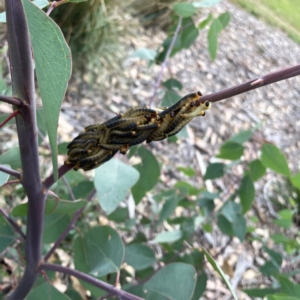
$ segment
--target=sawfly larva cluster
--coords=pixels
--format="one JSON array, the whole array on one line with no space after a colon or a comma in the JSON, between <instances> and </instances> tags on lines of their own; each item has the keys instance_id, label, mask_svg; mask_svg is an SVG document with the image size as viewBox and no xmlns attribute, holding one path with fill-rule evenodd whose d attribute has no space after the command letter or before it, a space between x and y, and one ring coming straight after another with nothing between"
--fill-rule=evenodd
<instances>
[{"instance_id":1,"label":"sawfly larva cluster","mask_svg":"<svg viewBox=\"0 0 300 300\"><path fill-rule=\"evenodd\" d=\"M146 106L142 106L132 107L123 114L119 114L104 123L91 125L85 128L84 132L80 133L68 146L68 157L65 163L74 165L74 170L81 168L86 171L96 168L113 157L118 151L125 155L131 146L145 142L149 143L153 141L159 141L176 134L196 116L204 116L206 110L210 109L211 103L209 102L202 103L200 99L202 95L199 91L185 96L173 105L164 109L152 109Z\"/></svg>"}]
</instances>

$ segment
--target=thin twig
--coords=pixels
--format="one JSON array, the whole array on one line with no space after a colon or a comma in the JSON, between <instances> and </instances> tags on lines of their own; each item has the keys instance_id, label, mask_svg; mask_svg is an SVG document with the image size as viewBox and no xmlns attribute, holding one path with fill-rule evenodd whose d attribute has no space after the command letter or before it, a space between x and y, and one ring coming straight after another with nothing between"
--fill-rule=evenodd
<instances>
[{"instance_id":1,"label":"thin twig","mask_svg":"<svg viewBox=\"0 0 300 300\"><path fill-rule=\"evenodd\" d=\"M143 300L143 299L137 296L131 294L122 290L118 289L113 286L106 283L96 278L81 272L70 268L59 265L48 263L43 263L39 266L39 270L50 270L55 271L73 276L84 281L93 285L109 293L114 295L120 299L127 300Z\"/></svg>"},{"instance_id":2,"label":"thin twig","mask_svg":"<svg viewBox=\"0 0 300 300\"><path fill-rule=\"evenodd\" d=\"M85 208L85 207L80 208L82 209L77 210L74 214L72 219L61 235L57 240L52 247L44 257L44 261L46 261L49 259L56 249L65 238L73 227ZM93 190L87 198L87 202L90 202L91 200L94 196L96 192L96 191L94 188Z\"/></svg>"},{"instance_id":3,"label":"thin twig","mask_svg":"<svg viewBox=\"0 0 300 300\"><path fill-rule=\"evenodd\" d=\"M293 66L289 67L273 72L267 74L261 77L256 78L245 83L229 88L201 97L202 102L208 101L213 102L217 102L236 95L264 86L283 80L294 77L300 75L300 64Z\"/></svg>"},{"instance_id":4,"label":"thin twig","mask_svg":"<svg viewBox=\"0 0 300 300\"><path fill-rule=\"evenodd\" d=\"M52 11L57 7L70 1L68 0L63 0L59 1L56 1L50 2L51 4L46 14L48 17Z\"/></svg>"},{"instance_id":5,"label":"thin twig","mask_svg":"<svg viewBox=\"0 0 300 300\"><path fill-rule=\"evenodd\" d=\"M16 110L8 116L0 125L0 129L2 127L14 117L21 112L18 110Z\"/></svg>"},{"instance_id":6,"label":"thin twig","mask_svg":"<svg viewBox=\"0 0 300 300\"><path fill-rule=\"evenodd\" d=\"M70 195L72 200L75 201L76 199L76 198L66 178L64 177L66 176L62 176L62 179L64 183L67 188L68 191Z\"/></svg>"},{"instance_id":7,"label":"thin twig","mask_svg":"<svg viewBox=\"0 0 300 300\"><path fill-rule=\"evenodd\" d=\"M20 107L24 105L24 104L19 98L6 96L4 95L0 95L0 102L4 102L10 104L15 105Z\"/></svg>"},{"instance_id":8,"label":"thin twig","mask_svg":"<svg viewBox=\"0 0 300 300\"><path fill-rule=\"evenodd\" d=\"M21 180L21 173L17 171L10 168L3 166L5 165L0 165L0 171L1 171L10 175L13 176L19 180Z\"/></svg>"},{"instance_id":9,"label":"thin twig","mask_svg":"<svg viewBox=\"0 0 300 300\"><path fill-rule=\"evenodd\" d=\"M74 167L74 165L69 164L71 165L63 164L58 170L58 179L60 178L66 173ZM49 189L54 183L54 177L52 173L49 177L44 180L43 184L45 189Z\"/></svg>"},{"instance_id":10,"label":"thin twig","mask_svg":"<svg viewBox=\"0 0 300 300\"><path fill-rule=\"evenodd\" d=\"M179 17L178 23L173 37L170 44L163 62L161 66L161 69L159 75L155 84L153 94L149 102L149 106L151 106L154 100L158 89L160 85L162 80L163 72L166 66L169 59L170 55L175 43L179 33L181 27L182 21L182 17Z\"/></svg>"},{"instance_id":11,"label":"thin twig","mask_svg":"<svg viewBox=\"0 0 300 300\"><path fill-rule=\"evenodd\" d=\"M20 227L13 219L9 217L7 213L1 208L0 207L0 212L4 217L11 225L17 233L19 233L21 237L25 240L26 239L26 235L23 232Z\"/></svg>"}]
</instances>

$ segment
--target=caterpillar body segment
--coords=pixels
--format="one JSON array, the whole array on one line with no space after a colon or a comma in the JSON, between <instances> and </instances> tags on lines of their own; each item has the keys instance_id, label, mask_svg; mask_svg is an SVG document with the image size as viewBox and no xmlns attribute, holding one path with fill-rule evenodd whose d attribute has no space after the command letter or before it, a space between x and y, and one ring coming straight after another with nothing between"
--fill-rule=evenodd
<instances>
[{"instance_id":1,"label":"caterpillar body segment","mask_svg":"<svg viewBox=\"0 0 300 300\"><path fill-rule=\"evenodd\" d=\"M137 132L135 131L131 131L127 132L127 131L114 130L112 131L111 132L111 136L116 137L127 138L131 138L136 136L137 134Z\"/></svg>"},{"instance_id":2,"label":"caterpillar body segment","mask_svg":"<svg viewBox=\"0 0 300 300\"><path fill-rule=\"evenodd\" d=\"M129 123L128 125L124 125L121 127L116 128L120 131L131 131L135 130L135 129L139 124L136 122L131 122L133 123Z\"/></svg>"},{"instance_id":3,"label":"caterpillar body segment","mask_svg":"<svg viewBox=\"0 0 300 300\"><path fill-rule=\"evenodd\" d=\"M147 106L143 107L139 106L137 106L130 109L123 114L123 117L126 118L130 117L131 118L139 116L144 116L148 114L149 115L156 115L157 113L156 111L152 109Z\"/></svg>"},{"instance_id":4,"label":"caterpillar body segment","mask_svg":"<svg viewBox=\"0 0 300 300\"><path fill-rule=\"evenodd\" d=\"M146 131L155 129L159 127L159 124L155 123L152 123L144 125L139 125L134 129L137 131Z\"/></svg>"},{"instance_id":5,"label":"caterpillar body segment","mask_svg":"<svg viewBox=\"0 0 300 300\"><path fill-rule=\"evenodd\" d=\"M180 109L170 123L168 127L165 131L165 134L167 134L172 131L181 123L183 118L182 119L182 114L184 114L188 112L194 108L195 106L195 102L193 101L189 102L188 102L180 108Z\"/></svg>"},{"instance_id":6,"label":"caterpillar body segment","mask_svg":"<svg viewBox=\"0 0 300 300\"><path fill-rule=\"evenodd\" d=\"M202 103L191 112L181 114L181 116L185 118L187 117L191 117L193 118L197 116L201 116L205 115L205 111L211 108L211 103L207 101L208 102Z\"/></svg>"},{"instance_id":7,"label":"caterpillar body segment","mask_svg":"<svg viewBox=\"0 0 300 300\"><path fill-rule=\"evenodd\" d=\"M68 143L67 149L73 149L71 148L77 147L81 145L84 145L86 142L86 140L82 139L74 139L69 145Z\"/></svg>"},{"instance_id":8,"label":"caterpillar body segment","mask_svg":"<svg viewBox=\"0 0 300 300\"><path fill-rule=\"evenodd\" d=\"M133 146L141 143L145 141L146 139L147 141L147 139L151 133L151 131L144 131L141 135L133 140L129 143L129 146Z\"/></svg>"},{"instance_id":9,"label":"caterpillar body segment","mask_svg":"<svg viewBox=\"0 0 300 300\"><path fill-rule=\"evenodd\" d=\"M165 135L164 134L168 127L171 122L172 122L173 118L171 115L172 114L168 114L163 117L161 117L159 121L158 120L160 126L155 130L151 133L147 139L147 143L151 142L152 141L161 140L161 137L165 137Z\"/></svg>"},{"instance_id":10,"label":"caterpillar body segment","mask_svg":"<svg viewBox=\"0 0 300 300\"><path fill-rule=\"evenodd\" d=\"M109 124L118 120L121 118L122 118L122 116L121 114L117 114L116 116L103 123L99 124L100 123L92 125L85 127L85 132L94 131L101 131L101 130L106 128Z\"/></svg>"},{"instance_id":11,"label":"caterpillar body segment","mask_svg":"<svg viewBox=\"0 0 300 300\"><path fill-rule=\"evenodd\" d=\"M202 103L200 99L202 95L199 91L187 95L180 99L178 102L167 108L163 108L151 109L146 106L139 106L133 107L126 111L123 115L119 114L104 123L87 126L84 132L82 132L67 146L68 150L68 157L65 163L73 165L74 170L82 169L86 171L94 169L110 159L118 152L126 154L130 147L145 141L149 143L153 141L159 141L176 134L188 123L195 117L205 115L206 110L210 109L211 103L207 102Z\"/></svg>"},{"instance_id":12,"label":"caterpillar body segment","mask_svg":"<svg viewBox=\"0 0 300 300\"><path fill-rule=\"evenodd\" d=\"M177 102L171 106L159 113L160 118L161 117L164 116L169 113L173 111L175 111L179 109L184 105L193 101L199 100L202 95L202 93L198 91L187 95L178 100L178 102Z\"/></svg>"},{"instance_id":13,"label":"caterpillar body segment","mask_svg":"<svg viewBox=\"0 0 300 300\"><path fill-rule=\"evenodd\" d=\"M189 123L192 119L193 118L184 118L184 120L183 118L179 124L178 124L176 128L171 131L170 131L164 135L166 136L164 137L169 137L175 135L182 130L185 125Z\"/></svg>"}]
</instances>

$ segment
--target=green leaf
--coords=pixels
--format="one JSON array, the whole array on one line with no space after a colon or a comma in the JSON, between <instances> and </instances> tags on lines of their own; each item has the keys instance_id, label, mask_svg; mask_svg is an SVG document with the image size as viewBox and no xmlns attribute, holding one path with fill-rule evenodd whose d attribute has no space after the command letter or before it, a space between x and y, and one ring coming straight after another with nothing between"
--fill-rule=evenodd
<instances>
[{"instance_id":1,"label":"green leaf","mask_svg":"<svg viewBox=\"0 0 300 300\"><path fill-rule=\"evenodd\" d=\"M290 180L293 186L300 190L300 172L298 173L294 176L292 176L291 175Z\"/></svg>"},{"instance_id":2,"label":"green leaf","mask_svg":"<svg viewBox=\"0 0 300 300\"><path fill-rule=\"evenodd\" d=\"M122 262L124 257L124 246L120 237L116 231L110 227L106 226L100 227L92 227L83 237L79 237L75 240L74 249L74 258L75 268L81 271L89 273L96 276L102 276L119 271Z\"/></svg>"},{"instance_id":3,"label":"green leaf","mask_svg":"<svg viewBox=\"0 0 300 300\"><path fill-rule=\"evenodd\" d=\"M178 101L181 97L175 92L172 90L167 90L164 95L163 99L162 100L162 106L166 106L168 107L172 105Z\"/></svg>"},{"instance_id":4,"label":"green leaf","mask_svg":"<svg viewBox=\"0 0 300 300\"><path fill-rule=\"evenodd\" d=\"M274 223L281 227L288 229L292 226L293 222L293 218L294 212L292 210L286 209L284 209L280 211L279 210L278 214L280 218L275 220L274 219Z\"/></svg>"},{"instance_id":5,"label":"green leaf","mask_svg":"<svg viewBox=\"0 0 300 300\"><path fill-rule=\"evenodd\" d=\"M243 144L244 143L250 139L252 137L253 133L251 130L244 130L246 131L242 131L230 138L229 141L234 142L239 144Z\"/></svg>"},{"instance_id":6,"label":"green leaf","mask_svg":"<svg viewBox=\"0 0 300 300\"><path fill-rule=\"evenodd\" d=\"M166 266L160 270L144 284L144 291L145 299L148 300L152 299L159 300L184 300L191 299L195 287L196 281L196 274L195 270L191 265L182 263L173 263Z\"/></svg>"},{"instance_id":7,"label":"green leaf","mask_svg":"<svg viewBox=\"0 0 300 300\"><path fill-rule=\"evenodd\" d=\"M141 158L142 162L134 166L138 170L140 174L140 178L136 184L132 189L132 194L136 203L139 203L144 196L145 196L146 192L151 190L157 183L160 175L160 169L159 164L156 158L152 153L152 152L142 146L137 149L138 154Z\"/></svg>"},{"instance_id":8,"label":"green leaf","mask_svg":"<svg viewBox=\"0 0 300 300\"><path fill-rule=\"evenodd\" d=\"M278 274L279 274L279 269L274 264L272 261L268 261L263 265L261 266L259 270L261 270L259 271L265 275L270 276L274 276Z\"/></svg>"},{"instance_id":9,"label":"green leaf","mask_svg":"<svg viewBox=\"0 0 300 300\"><path fill-rule=\"evenodd\" d=\"M156 262L155 255L154 251L149 247L143 244L131 244L125 247L125 262L131 266L136 270L142 270L152 265Z\"/></svg>"},{"instance_id":10,"label":"green leaf","mask_svg":"<svg viewBox=\"0 0 300 300\"><path fill-rule=\"evenodd\" d=\"M208 36L208 47L209 53L213 61L214 59L215 61L217 50L218 40L218 36L221 29L220 23L219 23L217 19L214 19L209 29Z\"/></svg>"},{"instance_id":11,"label":"green leaf","mask_svg":"<svg viewBox=\"0 0 300 300\"><path fill-rule=\"evenodd\" d=\"M95 174L94 182L97 192L98 200L101 207L105 212L108 215L114 211L122 201L124 201L131 188L135 185L139 178L139 172L134 168L124 163L118 159L112 159L96 169Z\"/></svg>"},{"instance_id":12,"label":"green leaf","mask_svg":"<svg viewBox=\"0 0 300 300\"><path fill-rule=\"evenodd\" d=\"M141 59L154 61L155 58L157 54L158 53L154 50L149 49L145 48L140 48L133 53L131 57L137 57Z\"/></svg>"},{"instance_id":13,"label":"green leaf","mask_svg":"<svg viewBox=\"0 0 300 300\"><path fill-rule=\"evenodd\" d=\"M48 300L72 300L67 295L62 293L55 288L50 284L48 282L44 282L46 283L40 285L32 290L26 298L26 300L38 300L46 298Z\"/></svg>"},{"instance_id":14,"label":"green leaf","mask_svg":"<svg viewBox=\"0 0 300 300\"><path fill-rule=\"evenodd\" d=\"M283 175L288 176L290 175L290 171L285 157L283 153L275 146L270 144L264 144L262 149L262 153L261 160L264 166L271 169L276 172Z\"/></svg>"},{"instance_id":15,"label":"green leaf","mask_svg":"<svg viewBox=\"0 0 300 300\"><path fill-rule=\"evenodd\" d=\"M58 163L57 160L57 132L58 120L61 104L67 87L68 81L71 75L71 53L69 48L60 29L54 21L28 0L21 0L25 11L34 56L36 73L44 109L47 128L52 154L53 173L56 180L57 178Z\"/></svg>"},{"instance_id":16,"label":"green leaf","mask_svg":"<svg viewBox=\"0 0 300 300\"><path fill-rule=\"evenodd\" d=\"M197 202L198 205L204 209L205 209L205 216L206 216L211 213L214 209L215 205L213 200L219 197L219 194L214 193L210 193L206 191L202 193L200 198Z\"/></svg>"},{"instance_id":17,"label":"green leaf","mask_svg":"<svg viewBox=\"0 0 300 300\"><path fill-rule=\"evenodd\" d=\"M171 215L175 210L179 201L179 199L178 195L174 193L174 195L173 197L166 200L159 215L158 225L159 224L160 224L169 217L171 216Z\"/></svg>"},{"instance_id":18,"label":"green leaf","mask_svg":"<svg viewBox=\"0 0 300 300\"><path fill-rule=\"evenodd\" d=\"M254 160L248 164L249 170L249 174L252 180L255 181L259 180L262 176L263 177L266 171L266 169L265 167L259 159L255 159L257 160Z\"/></svg>"},{"instance_id":19,"label":"green leaf","mask_svg":"<svg viewBox=\"0 0 300 300\"><path fill-rule=\"evenodd\" d=\"M64 200L48 199L46 202L45 215L48 215L53 213L58 214L62 214L64 215L73 213L83 207L87 205L87 201L83 200L78 200L74 201ZM15 217L22 217L27 215L28 207L28 203L23 203L14 207L12 211L12 215Z\"/></svg>"},{"instance_id":20,"label":"green leaf","mask_svg":"<svg viewBox=\"0 0 300 300\"><path fill-rule=\"evenodd\" d=\"M285 294L275 294L277 295L273 294L275 295L267 295L268 300L299 300L299 296L298 298L299 295L296 296L298 297L292 297Z\"/></svg>"},{"instance_id":21,"label":"green leaf","mask_svg":"<svg viewBox=\"0 0 300 300\"><path fill-rule=\"evenodd\" d=\"M195 8L192 4L184 2L182 3L178 3L174 4L173 8L175 13L180 16L184 18L192 16L196 12Z\"/></svg>"},{"instance_id":22,"label":"green leaf","mask_svg":"<svg viewBox=\"0 0 300 300\"><path fill-rule=\"evenodd\" d=\"M209 7L214 6L221 2L223 0L203 0L199 2L194 2L192 3L194 7L195 5L196 9L198 7Z\"/></svg>"},{"instance_id":23,"label":"green leaf","mask_svg":"<svg viewBox=\"0 0 300 300\"><path fill-rule=\"evenodd\" d=\"M292 296L299 297L300 293L300 285L294 283L285 276L279 274L278 279L281 286L281 292L287 295Z\"/></svg>"},{"instance_id":24,"label":"green leaf","mask_svg":"<svg viewBox=\"0 0 300 300\"><path fill-rule=\"evenodd\" d=\"M87 198L93 190L94 188L94 183L88 180L84 180L84 181L79 182L75 185L72 185L72 190L75 197L75 199L82 198Z\"/></svg>"},{"instance_id":25,"label":"green leaf","mask_svg":"<svg viewBox=\"0 0 300 300\"><path fill-rule=\"evenodd\" d=\"M204 247L203 249L204 253L208 261L216 272L218 272L231 292L234 299L237 300L238 300L237 296L230 282L227 277L224 273L222 269L221 268L209 253Z\"/></svg>"},{"instance_id":26,"label":"green leaf","mask_svg":"<svg viewBox=\"0 0 300 300\"><path fill-rule=\"evenodd\" d=\"M58 145L58 154L63 155L67 155L68 151L67 147L69 143L70 142L64 142L59 144Z\"/></svg>"},{"instance_id":27,"label":"green leaf","mask_svg":"<svg viewBox=\"0 0 300 300\"><path fill-rule=\"evenodd\" d=\"M0 253L2 253L14 240L14 231L10 224L8 223L2 214L0 214Z\"/></svg>"},{"instance_id":28,"label":"green leaf","mask_svg":"<svg viewBox=\"0 0 300 300\"><path fill-rule=\"evenodd\" d=\"M218 217L218 225L220 229L222 232L231 236L236 236L242 241L244 240L246 232L246 222L242 214L242 210L241 205L231 201L227 201L223 206L221 212L221 213Z\"/></svg>"},{"instance_id":29,"label":"green leaf","mask_svg":"<svg viewBox=\"0 0 300 300\"><path fill-rule=\"evenodd\" d=\"M128 216L128 212L127 208L123 208L119 207L112 213L108 216L108 219L117 223L125 222Z\"/></svg>"},{"instance_id":30,"label":"green leaf","mask_svg":"<svg viewBox=\"0 0 300 300\"><path fill-rule=\"evenodd\" d=\"M253 288L255 289L245 289L242 291L248 295L248 296L253 297L264 298L266 295L274 293L274 294L278 292L276 289L268 288L261 288L263 289L257 288Z\"/></svg>"},{"instance_id":31,"label":"green leaf","mask_svg":"<svg viewBox=\"0 0 300 300\"><path fill-rule=\"evenodd\" d=\"M269 256L271 260L278 270L279 269L280 269L283 259L282 260L282 255L279 253L265 246L263 248L264 250Z\"/></svg>"},{"instance_id":32,"label":"green leaf","mask_svg":"<svg viewBox=\"0 0 300 300\"><path fill-rule=\"evenodd\" d=\"M221 158L231 160L236 160L240 158L243 154L244 148L241 144L234 142L228 141L223 144L220 149L220 154L216 156L219 158Z\"/></svg>"},{"instance_id":33,"label":"green leaf","mask_svg":"<svg viewBox=\"0 0 300 300\"><path fill-rule=\"evenodd\" d=\"M10 176L10 175L4 172L0 171L0 187L7 182ZM3 164L5 165L1 165L10 169L11 169L10 165L6 164Z\"/></svg>"},{"instance_id":34,"label":"green leaf","mask_svg":"<svg viewBox=\"0 0 300 300\"><path fill-rule=\"evenodd\" d=\"M172 230L174 231L170 231L162 232L156 235L156 236L153 240L149 242L150 244L161 243L171 243L180 240L183 234L181 230Z\"/></svg>"},{"instance_id":35,"label":"green leaf","mask_svg":"<svg viewBox=\"0 0 300 300\"><path fill-rule=\"evenodd\" d=\"M35 0L31 2L33 3L38 7L41 9L42 9L50 5L50 3L46 0Z\"/></svg>"},{"instance_id":36,"label":"green leaf","mask_svg":"<svg viewBox=\"0 0 300 300\"><path fill-rule=\"evenodd\" d=\"M193 169L195 168L189 167L178 167L178 170L185 174L186 176L191 177L195 176L196 174L195 170Z\"/></svg>"},{"instance_id":37,"label":"green leaf","mask_svg":"<svg viewBox=\"0 0 300 300\"><path fill-rule=\"evenodd\" d=\"M166 87L169 91L174 91L174 89L182 90L183 86L181 82L174 78L171 78L167 80L163 82L162 81L162 86Z\"/></svg>"},{"instance_id":38,"label":"green leaf","mask_svg":"<svg viewBox=\"0 0 300 300\"><path fill-rule=\"evenodd\" d=\"M12 147L11 149L0 156L0 164L5 165L3 164L7 164L11 166L11 168L17 170L15 169L21 168L21 161L20 156L19 147Z\"/></svg>"},{"instance_id":39,"label":"green leaf","mask_svg":"<svg viewBox=\"0 0 300 300\"><path fill-rule=\"evenodd\" d=\"M198 26L199 29L201 30L207 26L213 19L213 17L211 13L210 13L207 18L202 21Z\"/></svg>"},{"instance_id":40,"label":"green leaf","mask_svg":"<svg viewBox=\"0 0 300 300\"><path fill-rule=\"evenodd\" d=\"M193 186L187 182L183 181L178 181L175 185L175 187L181 191L184 194L192 196L197 196L201 191L201 189L199 189Z\"/></svg>"},{"instance_id":41,"label":"green leaf","mask_svg":"<svg viewBox=\"0 0 300 300\"><path fill-rule=\"evenodd\" d=\"M221 24L223 30L226 26L227 26L230 20L230 14L227 12L225 12L220 15L219 16L217 19Z\"/></svg>"},{"instance_id":42,"label":"green leaf","mask_svg":"<svg viewBox=\"0 0 300 300\"><path fill-rule=\"evenodd\" d=\"M243 214L244 214L250 209L255 196L255 190L254 185L250 177L250 176L247 175L242 179L239 191L239 194L241 202L242 210Z\"/></svg>"},{"instance_id":43,"label":"green leaf","mask_svg":"<svg viewBox=\"0 0 300 300\"><path fill-rule=\"evenodd\" d=\"M0 23L6 23L6 12L2 12L1 14L0 12Z\"/></svg>"},{"instance_id":44,"label":"green leaf","mask_svg":"<svg viewBox=\"0 0 300 300\"><path fill-rule=\"evenodd\" d=\"M224 174L224 172L225 164L221 163L210 163L207 168L206 172L204 176L204 180L214 179L222 177Z\"/></svg>"},{"instance_id":45,"label":"green leaf","mask_svg":"<svg viewBox=\"0 0 300 300\"><path fill-rule=\"evenodd\" d=\"M54 213L49 215L45 216L45 221L43 238L43 242L47 244L53 243L54 242L59 238L61 234L69 224L70 222L70 218L68 215L56 214Z\"/></svg>"},{"instance_id":46,"label":"green leaf","mask_svg":"<svg viewBox=\"0 0 300 300\"><path fill-rule=\"evenodd\" d=\"M193 296L191 299L192 300L199 300L204 292L205 292L208 278L205 272L202 272L201 274L197 276L197 280Z\"/></svg>"},{"instance_id":47,"label":"green leaf","mask_svg":"<svg viewBox=\"0 0 300 300\"><path fill-rule=\"evenodd\" d=\"M199 32L197 28L196 28L194 24L191 24L191 25L184 29L181 35L181 37L182 47L186 49L190 48L190 47L194 42L198 36Z\"/></svg>"}]
</instances>

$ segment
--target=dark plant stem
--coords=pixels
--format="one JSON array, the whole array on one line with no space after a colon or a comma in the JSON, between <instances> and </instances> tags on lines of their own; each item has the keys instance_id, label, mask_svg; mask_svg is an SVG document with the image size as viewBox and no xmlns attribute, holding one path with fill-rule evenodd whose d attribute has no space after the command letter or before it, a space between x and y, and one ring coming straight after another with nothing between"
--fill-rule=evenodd
<instances>
[{"instance_id":1,"label":"dark plant stem","mask_svg":"<svg viewBox=\"0 0 300 300\"><path fill-rule=\"evenodd\" d=\"M24 103L19 99L15 97L10 97L2 95L0 95L0 102L3 102L17 106L19 106L19 107L24 105Z\"/></svg>"},{"instance_id":2,"label":"dark plant stem","mask_svg":"<svg viewBox=\"0 0 300 300\"><path fill-rule=\"evenodd\" d=\"M107 283L79 271L58 265L49 263L43 263L39 266L39 270L50 270L55 271L73 276L77 278L93 285L115 296L119 299L126 300L143 300L143 299L134 295L128 293L122 290L118 289L111 285L107 284Z\"/></svg>"},{"instance_id":3,"label":"dark plant stem","mask_svg":"<svg viewBox=\"0 0 300 300\"><path fill-rule=\"evenodd\" d=\"M52 11L57 7L70 1L68 0L59 0L61 1L56 1L50 2L51 4L46 14L47 14L48 17Z\"/></svg>"},{"instance_id":4,"label":"dark plant stem","mask_svg":"<svg viewBox=\"0 0 300 300\"><path fill-rule=\"evenodd\" d=\"M21 112L18 110L16 110L8 116L0 125L0 129L2 127L14 117Z\"/></svg>"},{"instance_id":5,"label":"dark plant stem","mask_svg":"<svg viewBox=\"0 0 300 300\"><path fill-rule=\"evenodd\" d=\"M75 166L71 165L63 164L58 170L58 179L60 178L66 173L74 167ZM43 184L45 189L48 190L54 183L54 177L52 173L49 177L44 180Z\"/></svg>"},{"instance_id":6,"label":"dark plant stem","mask_svg":"<svg viewBox=\"0 0 300 300\"><path fill-rule=\"evenodd\" d=\"M208 101L213 102L217 102L236 95L264 86L283 80L294 77L300 75L300 64L294 66L288 67L268 74L249 81L245 83L229 88L223 90L218 92L207 95L204 95L201 99L202 102Z\"/></svg>"},{"instance_id":7,"label":"dark plant stem","mask_svg":"<svg viewBox=\"0 0 300 300\"><path fill-rule=\"evenodd\" d=\"M2 165L0 165L0 171L1 171L12 176L13 176L18 179L21 180L21 173L12 169L9 168Z\"/></svg>"},{"instance_id":8,"label":"dark plant stem","mask_svg":"<svg viewBox=\"0 0 300 300\"><path fill-rule=\"evenodd\" d=\"M162 80L163 72L166 66L173 48L179 33L181 27L182 21L182 17L179 17L178 23L173 37L170 44L163 62L161 66L161 68L157 81L156 81L154 89L153 94L149 102L149 106L151 106L152 105L156 95L158 89L160 85Z\"/></svg>"},{"instance_id":9,"label":"dark plant stem","mask_svg":"<svg viewBox=\"0 0 300 300\"><path fill-rule=\"evenodd\" d=\"M73 227L85 208L86 207L83 207L75 212L71 221L65 229L49 251L44 257L44 261L46 261L49 259L56 249L65 238ZM90 202L96 193L96 192L95 188L90 194L87 199L88 202Z\"/></svg>"},{"instance_id":10,"label":"dark plant stem","mask_svg":"<svg viewBox=\"0 0 300 300\"><path fill-rule=\"evenodd\" d=\"M31 47L27 24L21 0L6 0L7 35L9 48L9 56L10 60L13 95L14 95L26 104L19 106L20 113L16 117L16 121L19 143L22 166L22 175L21 182L28 198L27 228L25 245L26 263L25 271L17 287L7 298L11 300L19 300L25 298L33 286L38 276L37 268L40 262L41 258L42 235L44 226L45 195L40 175L39 163L38 142L37 140L38 132L36 121L36 106L34 92L34 72ZM19 109L14 102L14 110Z\"/></svg>"},{"instance_id":11,"label":"dark plant stem","mask_svg":"<svg viewBox=\"0 0 300 300\"><path fill-rule=\"evenodd\" d=\"M23 232L20 227L14 220L10 218L8 214L1 208L0 207L0 212L11 225L17 233L19 233L21 237L25 240L26 238L25 234Z\"/></svg>"}]
</instances>

